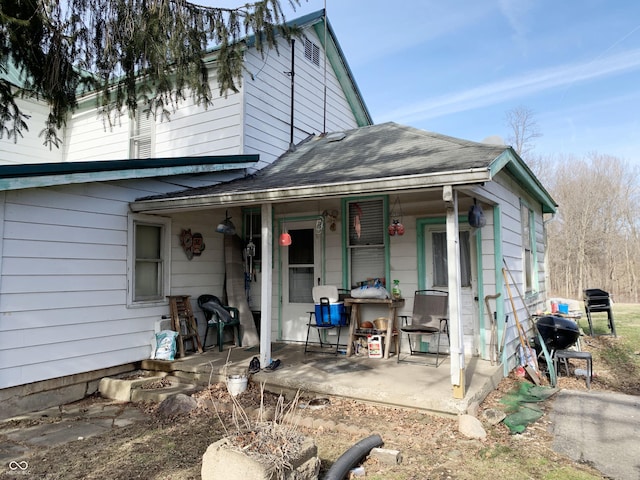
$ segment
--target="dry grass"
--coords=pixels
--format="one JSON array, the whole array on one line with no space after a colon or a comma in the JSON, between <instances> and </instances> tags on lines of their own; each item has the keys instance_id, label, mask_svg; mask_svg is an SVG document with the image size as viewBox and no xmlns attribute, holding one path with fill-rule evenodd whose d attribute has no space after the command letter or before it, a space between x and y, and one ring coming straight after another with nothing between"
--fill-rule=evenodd
<instances>
[{"instance_id":1,"label":"dry grass","mask_svg":"<svg viewBox=\"0 0 640 480\"><path fill-rule=\"evenodd\" d=\"M321 478L335 460L356 442L374 433L380 434L387 448L399 450L404 458L400 465L384 465L370 458L363 463L368 480L398 480L504 478L510 479L579 480L604 478L599 472L585 464L576 463L553 451L549 420L547 414L519 435L512 435L504 424L486 425L487 439L483 441L467 439L458 432L456 419L439 417L416 411L365 404L343 398L330 398L321 409L300 409L310 401L304 395L289 403L250 384L247 391L236 397L230 397L224 384L213 384L194 395L200 406L188 416L169 418L156 416L156 405L138 405L146 414L146 420L127 427L113 429L101 437L33 452L29 458L30 478L47 479L97 479L128 480L137 478L151 480L183 480L199 478L202 456L209 445L227 435L235 435L238 447L265 452L285 464L289 446L295 444L297 434L312 437L317 444L322 464ZM640 306L628 307L616 306L617 338L602 336L583 338L582 348L593 353L595 377L591 388L636 394L640 392L640 370L638 366L638 346L640 342ZM481 406L478 415L488 408L500 408L500 399L522 380L510 375L490 394ZM560 388L586 389L584 378L562 375L557 383ZM546 412L553 398L541 405ZM16 478L5 471L0 478ZM583 365L571 365L572 370ZM42 418L41 422L56 421Z\"/></svg>"}]
</instances>

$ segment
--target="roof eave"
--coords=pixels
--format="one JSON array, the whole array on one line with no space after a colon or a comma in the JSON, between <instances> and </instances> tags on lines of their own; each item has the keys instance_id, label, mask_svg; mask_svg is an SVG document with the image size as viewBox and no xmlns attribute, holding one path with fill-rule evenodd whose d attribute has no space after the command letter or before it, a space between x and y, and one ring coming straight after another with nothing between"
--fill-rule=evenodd
<instances>
[{"instance_id":1,"label":"roof eave","mask_svg":"<svg viewBox=\"0 0 640 480\"><path fill-rule=\"evenodd\" d=\"M543 213L556 214L558 206L549 193L544 187L522 159L517 154L514 150L510 147L494 160L490 167L491 175L494 176L501 170L506 169L524 189L531 193L541 204Z\"/></svg>"},{"instance_id":2,"label":"roof eave","mask_svg":"<svg viewBox=\"0 0 640 480\"><path fill-rule=\"evenodd\" d=\"M192 174L236 171L252 168L259 159L259 155L235 155L231 156L201 157L181 157L161 159L97 161L91 162L77 162L0 166L0 191L83 183L159 177Z\"/></svg>"},{"instance_id":3,"label":"roof eave","mask_svg":"<svg viewBox=\"0 0 640 480\"><path fill-rule=\"evenodd\" d=\"M342 182L309 186L287 187L247 191L237 192L230 192L200 196L188 196L170 199L156 199L135 201L130 204L131 210L136 213L165 213L193 209L201 209L235 205L246 205L268 203L280 203L290 201L341 196L359 195L380 192L398 192L434 188L446 185L456 185L479 184L490 180L490 174L486 168L452 172L444 172L379 179L374 179L357 182Z\"/></svg>"}]
</instances>

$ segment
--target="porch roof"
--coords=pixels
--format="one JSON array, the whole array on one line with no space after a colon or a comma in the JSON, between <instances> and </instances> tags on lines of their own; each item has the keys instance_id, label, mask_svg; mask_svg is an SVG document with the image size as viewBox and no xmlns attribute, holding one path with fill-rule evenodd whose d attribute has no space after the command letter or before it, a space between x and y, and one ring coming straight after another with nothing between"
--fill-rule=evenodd
<instances>
[{"instance_id":1,"label":"porch roof","mask_svg":"<svg viewBox=\"0 0 640 480\"><path fill-rule=\"evenodd\" d=\"M147 212L202 208L233 204L240 205L290 201L298 199L427 189L447 185L467 185L488 182L505 167L540 200L545 211L555 211L555 203L525 164L509 146L472 142L389 122L342 132L311 136L271 164L251 176L220 184L138 199L130 206L134 212Z\"/></svg>"},{"instance_id":2,"label":"porch roof","mask_svg":"<svg viewBox=\"0 0 640 480\"><path fill-rule=\"evenodd\" d=\"M103 181L146 178L181 175L193 175L203 173L234 171L243 170L253 166L259 159L259 155L227 155L223 156L178 157L167 158L90 161L0 165L0 191L81 183L90 183Z\"/></svg>"}]
</instances>

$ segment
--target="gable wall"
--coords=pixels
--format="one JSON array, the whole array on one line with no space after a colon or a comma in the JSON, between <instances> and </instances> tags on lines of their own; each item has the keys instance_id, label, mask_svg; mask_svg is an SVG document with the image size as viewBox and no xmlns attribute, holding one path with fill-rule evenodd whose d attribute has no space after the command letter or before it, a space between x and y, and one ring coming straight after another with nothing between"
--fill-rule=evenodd
<instances>
[{"instance_id":1,"label":"gable wall","mask_svg":"<svg viewBox=\"0 0 640 480\"><path fill-rule=\"evenodd\" d=\"M183 100L178 107L170 111L169 119L159 116L155 118L153 136L153 157L167 157L241 154L240 93L230 94L226 97L219 97L215 71L210 70L210 81L213 97L213 105L208 108L196 105L190 98ZM129 117L126 113L111 121L97 114L89 100L83 109L73 114L68 126L64 151L65 161L109 160L129 158L129 144L131 124Z\"/></svg>"},{"instance_id":2,"label":"gable wall","mask_svg":"<svg viewBox=\"0 0 640 480\"><path fill-rule=\"evenodd\" d=\"M291 117L291 77L286 73L291 71L291 45L281 41L279 47L279 55L274 51L266 53L264 58L251 49L246 53L246 65L249 73L244 80L245 97L244 118L245 153L259 153L261 157L260 168L274 160L289 148ZM294 144L298 143L312 134L322 133L324 121L324 57L320 41L312 29L306 29L305 34L321 49L320 66L316 66L304 57L304 42L300 39L295 40L294 115ZM328 132L357 128L357 122L333 71L329 65L326 72L327 84L327 113L326 128Z\"/></svg>"}]
</instances>

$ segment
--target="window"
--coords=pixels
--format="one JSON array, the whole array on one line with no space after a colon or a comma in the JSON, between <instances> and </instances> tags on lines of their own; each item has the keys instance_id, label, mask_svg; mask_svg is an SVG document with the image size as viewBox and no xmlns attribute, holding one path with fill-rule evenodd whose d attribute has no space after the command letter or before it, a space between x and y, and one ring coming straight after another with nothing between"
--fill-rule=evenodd
<instances>
[{"instance_id":1,"label":"window","mask_svg":"<svg viewBox=\"0 0 640 480\"><path fill-rule=\"evenodd\" d=\"M312 290L314 283L314 229L297 229L288 231L293 241L287 249L289 272L289 295L288 299L289 303L313 303Z\"/></svg>"},{"instance_id":2,"label":"window","mask_svg":"<svg viewBox=\"0 0 640 480\"><path fill-rule=\"evenodd\" d=\"M130 256L129 261L129 283L130 287L129 304L164 301L165 297L169 291L170 265L170 225L168 219L145 216L130 216L129 227Z\"/></svg>"},{"instance_id":3,"label":"window","mask_svg":"<svg viewBox=\"0 0 640 480\"><path fill-rule=\"evenodd\" d=\"M320 49L318 45L317 45L307 38L305 38L304 43L304 48L305 58L311 62L318 67L320 64Z\"/></svg>"},{"instance_id":4,"label":"window","mask_svg":"<svg viewBox=\"0 0 640 480\"><path fill-rule=\"evenodd\" d=\"M528 206L523 203L521 205L522 244L523 265L524 283L524 289L526 293L530 293L534 291L535 277L534 233L534 213Z\"/></svg>"},{"instance_id":5,"label":"window","mask_svg":"<svg viewBox=\"0 0 640 480\"><path fill-rule=\"evenodd\" d=\"M131 123L130 144L129 154L130 158L141 159L151 158L153 155L153 144L152 140L153 136L155 123L153 118L148 109L138 108L134 118Z\"/></svg>"},{"instance_id":6,"label":"window","mask_svg":"<svg viewBox=\"0 0 640 480\"><path fill-rule=\"evenodd\" d=\"M448 287L447 239L445 231L433 231L431 235L432 244L433 266L433 286L440 287ZM469 231L459 231L461 283L462 287L471 287L471 266L470 243L470 235Z\"/></svg>"},{"instance_id":7,"label":"window","mask_svg":"<svg viewBox=\"0 0 640 480\"><path fill-rule=\"evenodd\" d=\"M373 200L355 201L347 203L348 213L348 256L350 264L350 284L354 287L366 282L377 278L385 283L386 260L386 251L385 238L386 228L384 224L384 202L382 198Z\"/></svg>"}]
</instances>

